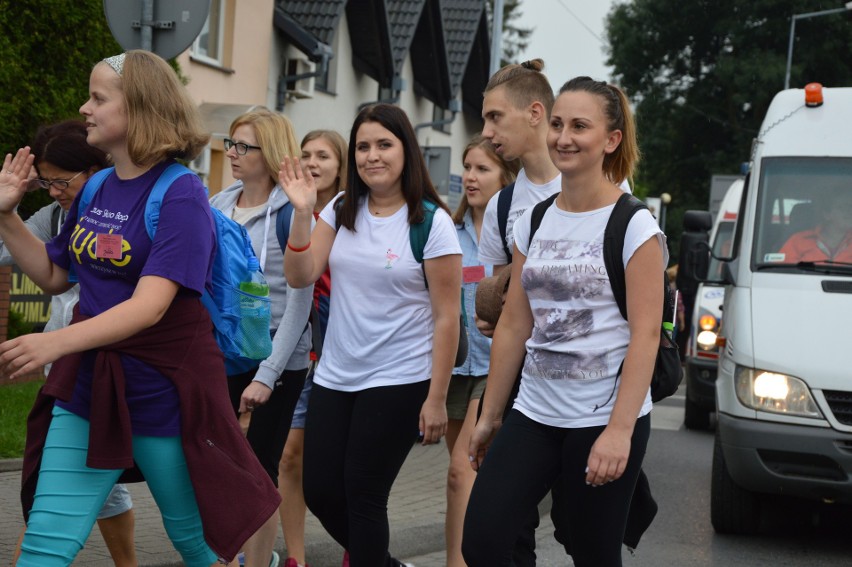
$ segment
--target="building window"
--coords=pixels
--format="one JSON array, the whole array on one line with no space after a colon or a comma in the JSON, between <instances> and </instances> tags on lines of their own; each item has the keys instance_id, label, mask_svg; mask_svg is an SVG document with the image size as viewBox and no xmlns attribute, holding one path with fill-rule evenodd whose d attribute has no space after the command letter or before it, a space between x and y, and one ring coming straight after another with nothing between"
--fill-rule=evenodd
<instances>
[{"instance_id":1,"label":"building window","mask_svg":"<svg viewBox=\"0 0 852 567\"><path fill-rule=\"evenodd\" d=\"M224 19L224 0L211 0L208 18L203 27L199 35L194 42L192 48L192 56L220 65L224 65L223 56L224 30L225 26Z\"/></svg>"}]
</instances>

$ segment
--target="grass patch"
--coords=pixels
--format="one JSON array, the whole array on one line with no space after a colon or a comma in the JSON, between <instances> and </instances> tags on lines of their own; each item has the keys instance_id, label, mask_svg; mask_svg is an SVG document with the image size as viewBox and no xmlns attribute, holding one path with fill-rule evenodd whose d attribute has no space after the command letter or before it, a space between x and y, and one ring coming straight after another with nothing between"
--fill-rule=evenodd
<instances>
[{"instance_id":1,"label":"grass patch","mask_svg":"<svg viewBox=\"0 0 852 567\"><path fill-rule=\"evenodd\" d=\"M39 389L43 383L43 379L26 383L0 386L0 458L19 458L23 456L26 430L26 420Z\"/></svg>"}]
</instances>

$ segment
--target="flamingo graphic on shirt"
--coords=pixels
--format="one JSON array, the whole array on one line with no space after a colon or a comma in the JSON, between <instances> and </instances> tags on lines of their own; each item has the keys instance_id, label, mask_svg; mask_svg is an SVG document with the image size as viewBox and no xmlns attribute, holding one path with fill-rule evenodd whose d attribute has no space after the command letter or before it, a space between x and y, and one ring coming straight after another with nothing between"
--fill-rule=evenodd
<instances>
[{"instance_id":1,"label":"flamingo graphic on shirt","mask_svg":"<svg viewBox=\"0 0 852 567\"><path fill-rule=\"evenodd\" d=\"M386 257L387 263L384 269L391 269L393 264L399 257L398 255L394 254L390 248L386 251Z\"/></svg>"}]
</instances>

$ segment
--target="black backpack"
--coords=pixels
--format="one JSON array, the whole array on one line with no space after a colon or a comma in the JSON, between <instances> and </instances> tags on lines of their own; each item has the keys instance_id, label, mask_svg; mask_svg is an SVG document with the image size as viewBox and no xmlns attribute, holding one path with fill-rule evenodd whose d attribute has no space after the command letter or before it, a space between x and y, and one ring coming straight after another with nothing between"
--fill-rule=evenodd
<instances>
[{"instance_id":1,"label":"black backpack","mask_svg":"<svg viewBox=\"0 0 852 567\"><path fill-rule=\"evenodd\" d=\"M497 197L498 201L497 208L497 219L498 227L502 240L503 249L506 257L506 263L509 264L512 262L512 253L508 245L507 231L508 225L508 217L511 205L515 185L514 181L502 188Z\"/></svg>"},{"instance_id":2,"label":"black backpack","mask_svg":"<svg viewBox=\"0 0 852 567\"><path fill-rule=\"evenodd\" d=\"M640 210L649 208L644 203L632 195L625 192L617 201L605 228L604 237L603 255L605 266L615 299L622 317L627 321L625 275L622 255L627 227L632 216ZM661 326L659 347L651 383L651 395L653 403L675 394L683 378L683 373L678 348L673 340L669 329L671 322L666 320L666 315L675 313L675 307L667 276L663 270L664 293L663 320ZM558 193L535 205L532 214L529 242L532 243L533 236L540 225L546 211L557 197ZM621 375L623 361L617 376Z\"/></svg>"}]
</instances>

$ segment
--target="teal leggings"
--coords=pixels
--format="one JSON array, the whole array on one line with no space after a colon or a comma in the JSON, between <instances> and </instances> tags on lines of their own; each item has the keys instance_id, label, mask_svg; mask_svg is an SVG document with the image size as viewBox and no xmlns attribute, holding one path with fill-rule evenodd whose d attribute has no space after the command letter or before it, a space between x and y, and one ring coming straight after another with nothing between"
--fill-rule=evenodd
<instances>
[{"instance_id":1,"label":"teal leggings","mask_svg":"<svg viewBox=\"0 0 852 567\"><path fill-rule=\"evenodd\" d=\"M17 567L54 567L71 565L88 538L100 509L122 470L93 469L86 466L89 431L89 421L62 409L54 408L53 417L46 440L35 498ZM205 542L199 513L179 437L151 437L134 435L132 439L134 457L161 512L166 533L188 567L208 567L217 561L217 556Z\"/></svg>"}]
</instances>

